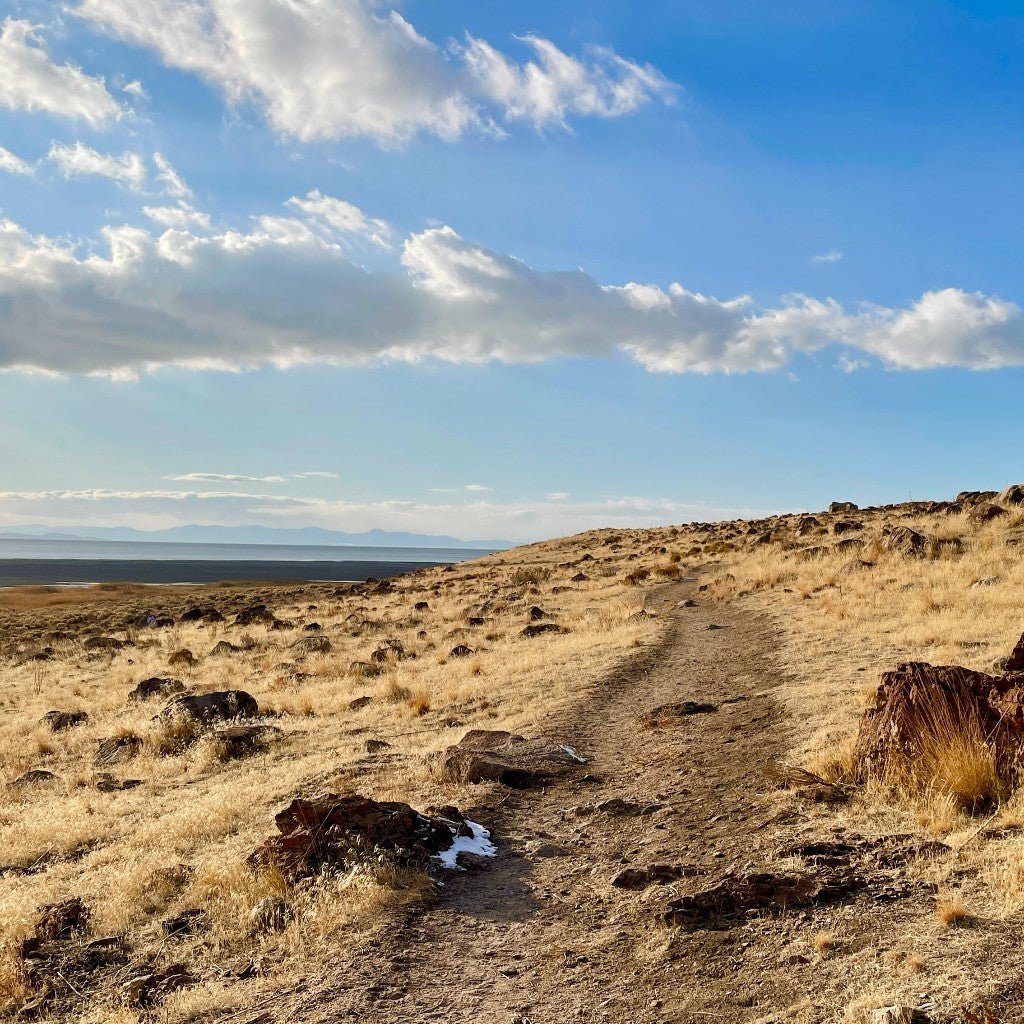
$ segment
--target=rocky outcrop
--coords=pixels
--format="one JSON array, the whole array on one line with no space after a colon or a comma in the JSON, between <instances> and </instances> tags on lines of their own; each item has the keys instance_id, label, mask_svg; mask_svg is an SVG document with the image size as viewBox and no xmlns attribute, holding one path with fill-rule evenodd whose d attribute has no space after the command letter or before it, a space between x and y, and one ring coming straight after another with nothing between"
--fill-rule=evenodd
<instances>
[{"instance_id":1,"label":"rocky outcrop","mask_svg":"<svg viewBox=\"0 0 1024 1024\"><path fill-rule=\"evenodd\" d=\"M157 698L166 698L183 692L185 688L182 682L176 679L168 677L150 677L139 682L136 686L128 695L127 699L129 703L136 703Z\"/></svg>"},{"instance_id":2,"label":"rocky outcrop","mask_svg":"<svg viewBox=\"0 0 1024 1024\"><path fill-rule=\"evenodd\" d=\"M235 719L256 717L259 713L258 703L249 693L239 690L228 690L180 697L170 702L161 712L160 718L166 720L178 717L190 718L202 724L210 724L230 721Z\"/></svg>"},{"instance_id":3,"label":"rocky outcrop","mask_svg":"<svg viewBox=\"0 0 1024 1024\"><path fill-rule=\"evenodd\" d=\"M48 726L52 732L64 731L84 724L90 719L86 711L66 711L54 710L46 713L43 717L40 724Z\"/></svg>"},{"instance_id":4,"label":"rocky outcrop","mask_svg":"<svg viewBox=\"0 0 1024 1024\"><path fill-rule=\"evenodd\" d=\"M428 858L450 848L458 835L472 835L472 831L462 820L454 821L419 813L406 803L390 801L379 802L357 794L341 795L328 794L311 799L297 799L276 815L275 822L279 834L267 840L249 857L248 864L255 869L270 867L279 871L290 881L312 877L326 870L344 869L373 861L383 854L403 866L424 864Z\"/></svg>"},{"instance_id":5,"label":"rocky outcrop","mask_svg":"<svg viewBox=\"0 0 1024 1024\"><path fill-rule=\"evenodd\" d=\"M1024 504L1024 484L1012 484L1000 492L995 499L999 503L1011 505L1017 505Z\"/></svg>"}]
</instances>

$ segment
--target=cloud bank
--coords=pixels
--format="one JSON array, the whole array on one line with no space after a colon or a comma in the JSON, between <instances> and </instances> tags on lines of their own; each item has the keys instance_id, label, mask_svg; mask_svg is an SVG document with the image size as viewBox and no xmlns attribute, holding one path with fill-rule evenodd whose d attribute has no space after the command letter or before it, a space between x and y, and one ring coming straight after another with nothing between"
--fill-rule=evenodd
<instances>
[{"instance_id":1,"label":"cloud bank","mask_svg":"<svg viewBox=\"0 0 1024 1024\"><path fill-rule=\"evenodd\" d=\"M467 241L449 226L413 233L402 242L396 270L368 271L346 256L346 246L359 232L370 242L392 235L390 227L340 200L314 193L289 203L301 216L262 216L248 232L187 230L185 214L162 234L135 226L106 227L102 242L86 250L50 237L32 235L13 221L0 219L0 368L128 375L166 365L225 370L318 363L358 366L385 361L534 362L560 356L601 358L624 353L651 372L750 372L779 370L800 354L838 345L849 364L856 355L874 357L889 367L913 369L954 366L982 369L1024 364L1024 315L1016 303L951 288L926 293L904 309L863 304L850 311L834 300L795 295L765 308L746 296L722 300L690 291L682 285L603 285L583 271L545 271Z\"/></svg>"},{"instance_id":2,"label":"cloud bank","mask_svg":"<svg viewBox=\"0 0 1024 1024\"><path fill-rule=\"evenodd\" d=\"M365 135L385 144L402 143L421 131L451 141L470 131L501 133L498 121L528 120L537 126L562 125L575 116L615 117L629 114L655 99L670 99L674 88L655 68L630 62L605 49L595 49L584 59L566 54L548 40L526 35L520 42L534 57L521 64L473 36L442 48L424 37L403 16L372 0L246 0L140 0L127 6L122 0L82 0L70 9L102 32L156 52L166 65L194 73L215 86L230 103L255 102L272 129L304 141Z\"/></svg>"}]
</instances>

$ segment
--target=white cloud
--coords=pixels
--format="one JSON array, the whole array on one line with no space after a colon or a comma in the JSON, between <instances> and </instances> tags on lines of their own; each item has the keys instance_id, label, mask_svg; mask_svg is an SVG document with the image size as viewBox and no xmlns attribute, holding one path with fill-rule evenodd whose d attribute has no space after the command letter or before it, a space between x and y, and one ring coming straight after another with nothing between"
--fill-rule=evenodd
<instances>
[{"instance_id":1,"label":"white cloud","mask_svg":"<svg viewBox=\"0 0 1024 1024\"><path fill-rule=\"evenodd\" d=\"M322 195L318 190L312 190L305 198L293 197L287 201L287 205L292 206L334 231L338 236L357 235L382 248L389 248L391 243L392 228L386 221L369 217L357 207L343 200L334 197Z\"/></svg>"},{"instance_id":2,"label":"white cloud","mask_svg":"<svg viewBox=\"0 0 1024 1024\"><path fill-rule=\"evenodd\" d=\"M119 182L137 190L144 182L146 175L144 163L138 154L125 152L118 156L100 153L77 140L72 147L55 141L51 146L46 158L56 164L66 178L88 175L103 176Z\"/></svg>"},{"instance_id":3,"label":"white cloud","mask_svg":"<svg viewBox=\"0 0 1024 1024\"><path fill-rule=\"evenodd\" d=\"M632 113L656 97L670 102L677 88L651 65L642 66L619 57L610 50L595 47L589 64L567 54L549 41L534 35L519 37L533 52L536 59L519 66L488 43L470 36L461 52L471 73L484 94L503 109L506 118L528 120L538 128L551 124L565 125L570 116L617 117Z\"/></svg>"},{"instance_id":4,"label":"white cloud","mask_svg":"<svg viewBox=\"0 0 1024 1024\"><path fill-rule=\"evenodd\" d=\"M169 195L180 200L187 200L192 198L192 191L168 160L157 151L152 157L157 168L157 179L163 183L164 191Z\"/></svg>"},{"instance_id":5,"label":"white cloud","mask_svg":"<svg viewBox=\"0 0 1024 1024\"><path fill-rule=\"evenodd\" d=\"M567 492L551 492L546 495L548 501L566 501L571 495Z\"/></svg>"},{"instance_id":6,"label":"white cloud","mask_svg":"<svg viewBox=\"0 0 1024 1024\"><path fill-rule=\"evenodd\" d=\"M842 260L845 254L841 250L834 249L824 253L812 256L809 262L816 264L833 264Z\"/></svg>"},{"instance_id":7,"label":"white cloud","mask_svg":"<svg viewBox=\"0 0 1024 1024\"><path fill-rule=\"evenodd\" d=\"M0 170L9 173L23 175L28 175L32 173L32 167L23 160L5 148L0 147Z\"/></svg>"},{"instance_id":8,"label":"white cloud","mask_svg":"<svg viewBox=\"0 0 1024 1024\"><path fill-rule=\"evenodd\" d=\"M446 52L418 33L400 14L373 0L254 0L248 4L230 0L141 0L128 6L121 0L81 0L72 10L113 36L156 51L166 64L195 73L215 85L231 103L255 102L272 128L305 141L365 135L386 143L401 142L422 131L452 141L470 130L495 133L494 115L546 124L563 122L569 116L618 116L630 113L654 97L667 98L672 88L655 69L629 62L606 50L595 50L588 63L567 55L548 41L529 35L522 39L536 59L520 66L484 42L472 38Z\"/></svg>"},{"instance_id":9,"label":"white cloud","mask_svg":"<svg viewBox=\"0 0 1024 1024\"><path fill-rule=\"evenodd\" d=\"M472 492L489 492L493 490L491 487L477 483L472 483L464 485L464 490Z\"/></svg>"},{"instance_id":10,"label":"white cloud","mask_svg":"<svg viewBox=\"0 0 1024 1024\"><path fill-rule=\"evenodd\" d=\"M196 209L189 204L183 202L173 206L144 206L143 211L147 217L169 228L183 229L193 226L204 228L210 228L210 215Z\"/></svg>"},{"instance_id":11,"label":"white cloud","mask_svg":"<svg viewBox=\"0 0 1024 1024\"><path fill-rule=\"evenodd\" d=\"M869 356L891 367L918 369L952 365L981 369L1024 364L1024 314L1016 303L950 288L927 293L904 309L862 305L849 310L834 300L795 295L765 308L746 296L721 300L673 284L666 289L650 284L601 285L583 271L538 271L523 262L470 243L446 226L412 234L401 245L401 269L370 272L348 259L330 224L264 215L250 231L215 234L171 228L160 234L130 226L104 228L104 246L91 245L84 256L69 244L31 234L9 220L0 221L0 368L128 375L163 365L233 370L270 364L282 368L304 363L359 365L383 361L534 362L557 356L606 357L622 352L652 372L746 372L784 369L796 355L837 345L849 360Z\"/></svg>"},{"instance_id":12,"label":"white cloud","mask_svg":"<svg viewBox=\"0 0 1024 1024\"><path fill-rule=\"evenodd\" d=\"M286 477L277 475L259 476L236 474L228 474L197 472L165 477L166 480L188 482L249 482L272 483L286 483Z\"/></svg>"},{"instance_id":13,"label":"white cloud","mask_svg":"<svg viewBox=\"0 0 1024 1024\"><path fill-rule=\"evenodd\" d=\"M27 21L7 17L0 28L0 105L8 109L44 113L65 118L84 121L94 127L100 127L122 116L122 109L108 92L102 78L89 76L82 69L67 63L60 65L53 62L39 38L38 27Z\"/></svg>"},{"instance_id":14,"label":"white cloud","mask_svg":"<svg viewBox=\"0 0 1024 1024\"><path fill-rule=\"evenodd\" d=\"M308 471L291 474L293 479L305 479L309 478L328 479L340 479L339 474L327 471Z\"/></svg>"},{"instance_id":15,"label":"white cloud","mask_svg":"<svg viewBox=\"0 0 1024 1024\"><path fill-rule=\"evenodd\" d=\"M585 503L541 502L529 505L500 504L483 501L423 503L399 498L365 502L300 498L284 494L258 494L230 491L116 490L99 489L32 491L0 491L0 526L39 522L55 527L101 525L153 529L201 522L212 525L319 526L330 529L361 531L375 528L460 536L465 539L496 539L526 540L562 535L597 527L637 527L770 514L773 510L716 507L661 498L623 496Z\"/></svg>"},{"instance_id":16,"label":"white cloud","mask_svg":"<svg viewBox=\"0 0 1024 1024\"><path fill-rule=\"evenodd\" d=\"M141 99L145 99L149 96L139 80L133 80L122 86L122 91L127 94L134 96Z\"/></svg>"}]
</instances>

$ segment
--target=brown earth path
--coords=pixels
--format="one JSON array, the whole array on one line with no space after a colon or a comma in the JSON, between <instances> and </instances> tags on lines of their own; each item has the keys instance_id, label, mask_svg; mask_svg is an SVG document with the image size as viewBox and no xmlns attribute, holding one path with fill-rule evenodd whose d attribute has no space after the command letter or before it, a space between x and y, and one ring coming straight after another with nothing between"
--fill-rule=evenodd
<instances>
[{"instance_id":1,"label":"brown earth path","mask_svg":"<svg viewBox=\"0 0 1024 1024\"><path fill-rule=\"evenodd\" d=\"M767 916L735 928L672 931L658 920L671 897L709 885L725 873L765 862L775 826L763 766L786 748L785 716L770 693L778 678L770 656L778 641L768 621L738 608L703 601L695 582L663 586L649 594L647 608L665 619L665 632L657 645L636 650L622 667L570 711L543 722L542 734L572 745L589 760L583 776L537 791L484 790L468 814L491 828L499 853L489 870L454 875L442 891L379 928L375 944L239 1019L251 1022L414 1024L429 1021L474 1024L559 1024L578 1021L655 1022L785 1020L805 992L797 959L783 956L796 928L808 929L807 913ZM610 886L610 880L622 867L654 864L683 864L703 874L636 893ZM644 730L636 720L655 706L686 700L712 703L719 711L688 716L664 728ZM591 810L594 804L614 798L640 804L647 811L631 816ZM693 609L678 606L690 596L699 602Z\"/></svg>"}]
</instances>

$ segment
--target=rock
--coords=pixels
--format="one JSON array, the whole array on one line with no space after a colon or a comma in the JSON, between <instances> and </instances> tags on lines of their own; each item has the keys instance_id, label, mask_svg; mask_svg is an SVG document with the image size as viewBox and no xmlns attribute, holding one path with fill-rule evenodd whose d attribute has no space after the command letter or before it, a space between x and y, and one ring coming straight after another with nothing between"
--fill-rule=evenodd
<instances>
[{"instance_id":1,"label":"rock","mask_svg":"<svg viewBox=\"0 0 1024 1024\"><path fill-rule=\"evenodd\" d=\"M456 853L455 862L456 867L466 871L475 872L489 870L494 863L493 856L489 856L468 851L463 850Z\"/></svg>"},{"instance_id":2,"label":"rock","mask_svg":"<svg viewBox=\"0 0 1024 1024\"><path fill-rule=\"evenodd\" d=\"M53 773L42 769L29 769L21 774L11 781L10 785L14 787L20 787L60 782L59 777Z\"/></svg>"},{"instance_id":3,"label":"rock","mask_svg":"<svg viewBox=\"0 0 1024 1024\"><path fill-rule=\"evenodd\" d=\"M197 664L197 660L194 654L188 649L183 648L176 651L171 654L168 659L168 664L173 667L179 665L183 665L187 667L192 667Z\"/></svg>"},{"instance_id":4,"label":"rock","mask_svg":"<svg viewBox=\"0 0 1024 1024\"><path fill-rule=\"evenodd\" d=\"M52 732L63 731L86 723L89 719L88 713L84 711L74 711L74 712L54 710L46 713L39 724L48 725Z\"/></svg>"},{"instance_id":5,"label":"rock","mask_svg":"<svg viewBox=\"0 0 1024 1024\"><path fill-rule=\"evenodd\" d=\"M831 524L831 530L834 535L841 535L848 532L857 531L863 528L861 523L850 521L844 521L840 520Z\"/></svg>"},{"instance_id":6,"label":"rock","mask_svg":"<svg viewBox=\"0 0 1024 1024\"><path fill-rule=\"evenodd\" d=\"M143 747L143 741L141 737L128 733L101 740L93 759L95 765L114 765L128 762L136 757Z\"/></svg>"},{"instance_id":7,"label":"rock","mask_svg":"<svg viewBox=\"0 0 1024 1024\"><path fill-rule=\"evenodd\" d=\"M166 720L178 717L187 717L207 725L213 723L241 718L254 718L260 713L256 700L247 692L239 690L228 690L204 694L179 697L167 704L160 714L161 719Z\"/></svg>"},{"instance_id":8,"label":"rock","mask_svg":"<svg viewBox=\"0 0 1024 1024\"><path fill-rule=\"evenodd\" d=\"M756 872L727 876L708 889L669 901L663 916L663 921L671 926L694 928L713 926L721 919L733 918L755 912L783 913L789 910L833 901L851 896L863 888L863 882L850 872Z\"/></svg>"},{"instance_id":9,"label":"rock","mask_svg":"<svg viewBox=\"0 0 1024 1024\"><path fill-rule=\"evenodd\" d=\"M992 503L983 502L972 505L968 510L966 514L969 521L976 524L982 524L1009 515L1008 511L1000 506Z\"/></svg>"},{"instance_id":10,"label":"rock","mask_svg":"<svg viewBox=\"0 0 1024 1024\"><path fill-rule=\"evenodd\" d=\"M799 536L806 536L822 528L821 522L815 516L805 516L798 521L795 532Z\"/></svg>"},{"instance_id":11,"label":"rock","mask_svg":"<svg viewBox=\"0 0 1024 1024\"><path fill-rule=\"evenodd\" d=\"M378 664L385 664L393 658L397 660L405 660L408 656L401 641L395 638L391 638L384 641L370 656L372 662Z\"/></svg>"},{"instance_id":12,"label":"rock","mask_svg":"<svg viewBox=\"0 0 1024 1024\"><path fill-rule=\"evenodd\" d=\"M297 799L276 815L275 820L279 835L267 840L250 857L248 863L254 868L273 867L291 881L318 875L325 869L338 870L376 859L380 852L405 866L423 863L431 856L451 848L455 833L444 821L418 813L407 804L399 802L379 802L357 794L343 795L327 794L313 799Z\"/></svg>"},{"instance_id":13,"label":"rock","mask_svg":"<svg viewBox=\"0 0 1024 1024\"><path fill-rule=\"evenodd\" d=\"M479 627L485 625L485 618L478 616L472 616L468 618L468 625L471 627Z\"/></svg>"},{"instance_id":14,"label":"rock","mask_svg":"<svg viewBox=\"0 0 1024 1024\"><path fill-rule=\"evenodd\" d=\"M304 632L318 633L322 632L323 626L317 622L311 622L302 627Z\"/></svg>"},{"instance_id":15,"label":"rock","mask_svg":"<svg viewBox=\"0 0 1024 1024\"><path fill-rule=\"evenodd\" d=\"M884 550L910 556L919 556L924 554L927 544L927 539L921 534L907 527L893 527L884 531L881 545Z\"/></svg>"},{"instance_id":16,"label":"rock","mask_svg":"<svg viewBox=\"0 0 1024 1024\"><path fill-rule=\"evenodd\" d=\"M164 919L160 924L163 932L167 937L192 935L205 930L208 916L205 910L196 908L186 910L171 918Z\"/></svg>"},{"instance_id":17,"label":"rock","mask_svg":"<svg viewBox=\"0 0 1024 1024\"><path fill-rule=\"evenodd\" d=\"M289 645L289 649L306 654L327 654L333 649L330 641L327 637L319 636L310 636L298 639Z\"/></svg>"},{"instance_id":18,"label":"rock","mask_svg":"<svg viewBox=\"0 0 1024 1024\"><path fill-rule=\"evenodd\" d=\"M176 679L168 677L150 677L139 682L136 686L128 695L127 699L129 703L136 703L159 697L164 698L183 692L185 688L182 682Z\"/></svg>"},{"instance_id":19,"label":"rock","mask_svg":"<svg viewBox=\"0 0 1024 1024\"><path fill-rule=\"evenodd\" d=\"M1024 658L1024 636L1008 660L1004 675L994 676L957 666L936 666L918 662L901 664L893 671L884 673L871 705L862 715L854 753L858 778L883 777L892 771L917 775L934 767L928 753L934 749L936 734L980 735L991 754L999 778L1010 781L1018 776L1017 762L1024 742ZM921 779L923 785L937 780Z\"/></svg>"},{"instance_id":20,"label":"rock","mask_svg":"<svg viewBox=\"0 0 1024 1024\"><path fill-rule=\"evenodd\" d=\"M642 728L650 729L668 726L692 715L716 713L719 709L716 705L688 700L683 702L662 705L641 716L638 721Z\"/></svg>"},{"instance_id":21,"label":"rock","mask_svg":"<svg viewBox=\"0 0 1024 1024\"><path fill-rule=\"evenodd\" d=\"M527 615L531 622L535 622L542 619L546 618L547 614L539 606L533 606L528 610Z\"/></svg>"},{"instance_id":22,"label":"rock","mask_svg":"<svg viewBox=\"0 0 1024 1024\"><path fill-rule=\"evenodd\" d=\"M348 705L349 710L357 711L366 707L373 702L372 696L364 695L350 701Z\"/></svg>"},{"instance_id":23,"label":"rock","mask_svg":"<svg viewBox=\"0 0 1024 1024\"><path fill-rule=\"evenodd\" d=\"M196 983L197 979L192 975L184 964L176 963L159 970L155 970L137 975L122 984L121 989L123 998L126 1004L144 1007L152 1006L173 992Z\"/></svg>"},{"instance_id":24,"label":"rock","mask_svg":"<svg viewBox=\"0 0 1024 1024\"><path fill-rule=\"evenodd\" d=\"M142 784L142 780L138 779L117 780L112 773L106 772L98 772L94 777L94 783L97 789L101 792L114 792L130 790L137 787Z\"/></svg>"},{"instance_id":25,"label":"rock","mask_svg":"<svg viewBox=\"0 0 1024 1024\"><path fill-rule=\"evenodd\" d=\"M610 883L613 887L635 891L639 891L656 884L661 885L677 881L682 878L702 874L704 869L691 865L667 864L656 864L641 868L631 867L622 869L613 876Z\"/></svg>"},{"instance_id":26,"label":"rock","mask_svg":"<svg viewBox=\"0 0 1024 1024\"><path fill-rule=\"evenodd\" d=\"M282 931L294 915L291 907L285 901L273 896L267 896L260 900L251 910L249 916L254 929L260 932Z\"/></svg>"},{"instance_id":27,"label":"rock","mask_svg":"<svg viewBox=\"0 0 1024 1024\"><path fill-rule=\"evenodd\" d=\"M569 855L569 851L564 847L553 843L540 843L535 845L529 844L526 851L536 858L548 859L561 858Z\"/></svg>"},{"instance_id":28,"label":"rock","mask_svg":"<svg viewBox=\"0 0 1024 1024\"><path fill-rule=\"evenodd\" d=\"M234 760L266 751L270 744L283 738L284 734L283 730L277 727L268 725L236 725L215 729L212 734L213 741L217 744L220 760Z\"/></svg>"},{"instance_id":29,"label":"rock","mask_svg":"<svg viewBox=\"0 0 1024 1024\"><path fill-rule=\"evenodd\" d=\"M459 644L450 651L449 657L454 658L461 658L470 656L475 653L471 648L464 644Z\"/></svg>"},{"instance_id":30,"label":"rock","mask_svg":"<svg viewBox=\"0 0 1024 1024\"><path fill-rule=\"evenodd\" d=\"M632 801L628 801L616 797L597 802L592 808L594 812L606 814L615 817L635 817L652 813L662 805L656 804L640 804Z\"/></svg>"},{"instance_id":31,"label":"rock","mask_svg":"<svg viewBox=\"0 0 1024 1024\"><path fill-rule=\"evenodd\" d=\"M692 608L697 607L697 602L692 599L685 599L685 600L677 602L677 607L686 608Z\"/></svg>"},{"instance_id":32,"label":"rock","mask_svg":"<svg viewBox=\"0 0 1024 1024\"><path fill-rule=\"evenodd\" d=\"M419 611L425 611L429 610L429 604L426 600L422 600L415 603L414 610Z\"/></svg>"},{"instance_id":33,"label":"rock","mask_svg":"<svg viewBox=\"0 0 1024 1024\"><path fill-rule=\"evenodd\" d=\"M997 492L993 491L962 491L955 497L955 504L966 506L979 502L986 501L991 501L997 497Z\"/></svg>"},{"instance_id":34,"label":"rock","mask_svg":"<svg viewBox=\"0 0 1024 1024\"><path fill-rule=\"evenodd\" d=\"M366 753L373 754L390 748L391 744L383 740L370 738L364 742L364 749Z\"/></svg>"},{"instance_id":35,"label":"rock","mask_svg":"<svg viewBox=\"0 0 1024 1024\"><path fill-rule=\"evenodd\" d=\"M926 1024L928 1017L913 1007L905 1005L893 1005L876 1009L872 1012L871 1024Z\"/></svg>"},{"instance_id":36,"label":"rock","mask_svg":"<svg viewBox=\"0 0 1024 1024\"><path fill-rule=\"evenodd\" d=\"M491 780L514 789L545 785L556 777L572 771L586 762L572 748L540 740L529 741L519 736L500 731L472 730L458 744L448 747L434 758L433 768L436 775L444 781L472 784Z\"/></svg>"},{"instance_id":37,"label":"rock","mask_svg":"<svg viewBox=\"0 0 1024 1024\"><path fill-rule=\"evenodd\" d=\"M22 956L31 953L44 943L68 938L76 933L84 931L88 927L91 917L89 908L80 897L73 897L58 903L46 905L41 908L39 919L30 938L26 939L22 946Z\"/></svg>"},{"instance_id":38,"label":"rock","mask_svg":"<svg viewBox=\"0 0 1024 1024\"><path fill-rule=\"evenodd\" d=\"M255 624L273 625L275 617L272 611L263 604L258 604L244 609L237 614L235 618L235 625L242 626L247 626Z\"/></svg>"},{"instance_id":39,"label":"rock","mask_svg":"<svg viewBox=\"0 0 1024 1024\"><path fill-rule=\"evenodd\" d=\"M548 633L565 634L571 631L567 628L552 622L541 622L527 626L519 632L521 636L531 638Z\"/></svg>"},{"instance_id":40,"label":"rock","mask_svg":"<svg viewBox=\"0 0 1024 1024\"><path fill-rule=\"evenodd\" d=\"M1024 484L1014 484L1007 487L996 496L995 501L1004 504L1017 505L1024 504Z\"/></svg>"},{"instance_id":41,"label":"rock","mask_svg":"<svg viewBox=\"0 0 1024 1024\"><path fill-rule=\"evenodd\" d=\"M91 651L117 651L128 645L125 642L112 637L100 636L86 638L84 645L84 649Z\"/></svg>"},{"instance_id":42,"label":"rock","mask_svg":"<svg viewBox=\"0 0 1024 1024\"><path fill-rule=\"evenodd\" d=\"M223 656L243 652L243 648L226 640L221 640L211 649L210 656Z\"/></svg>"},{"instance_id":43,"label":"rock","mask_svg":"<svg viewBox=\"0 0 1024 1024\"><path fill-rule=\"evenodd\" d=\"M854 512L859 510L858 505L849 501L835 501L830 504L828 509L829 513L845 513Z\"/></svg>"},{"instance_id":44,"label":"rock","mask_svg":"<svg viewBox=\"0 0 1024 1024\"><path fill-rule=\"evenodd\" d=\"M569 578L571 582L582 582L589 581L590 577L583 572L579 572Z\"/></svg>"},{"instance_id":45,"label":"rock","mask_svg":"<svg viewBox=\"0 0 1024 1024\"><path fill-rule=\"evenodd\" d=\"M989 576L977 580L970 585L971 589L982 587L989 587L999 584L1003 579L999 576Z\"/></svg>"}]
</instances>

